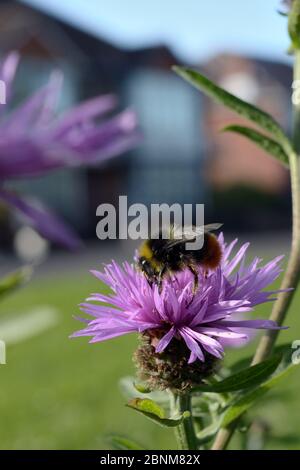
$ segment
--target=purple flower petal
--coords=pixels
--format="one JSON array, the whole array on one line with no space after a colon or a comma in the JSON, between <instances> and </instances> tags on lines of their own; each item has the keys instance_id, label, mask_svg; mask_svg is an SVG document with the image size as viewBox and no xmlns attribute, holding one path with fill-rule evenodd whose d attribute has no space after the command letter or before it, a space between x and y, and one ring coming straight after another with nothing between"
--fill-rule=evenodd
<instances>
[{"instance_id":1,"label":"purple flower petal","mask_svg":"<svg viewBox=\"0 0 300 470\"><path fill-rule=\"evenodd\" d=\"M209 327L203 327L199 328L199 332L201 332L205 334L206 335L210 335L216 337L228 339L239 339L248 338L246 334L233 331L232 331L228 328L223 327L225 328Z\"/></svg>"},{"instance_id":2,"label":"purple flower petal","mask_svg":"<svg viewBox=\"0 0 300 470\"><path fill-rule=\"evenodd\" d=\"M15 51L13 51L8 54L4 59L0 67L0 80L5 82L6 86L6 101L10 101L9 100L11 96L12 83L14 79L17 68L19 61L19 54ZM5 110L3 108L1 111Z\"/></svg>"},{"instance_id":3,"label":"purple flower petal","mask_svg":"<svg viewBox=\"0 0 300 470\"><path fill-rule=\"evenodd\" d=\"M128 110L108 119L103 119L104 114L113 110L117 103L115 96L108 95L91 99L67 111L60 117L55 116L59 97L61 93L63 78L61 72L54 72L51 76L49 82L3 118L0 123L0 184L10 179L34 177L62 168L76 167L84 165L98 165L106 160L129 150L140 141L141 136L137 129L137 123L135 114L132 110ZM11 206L16 207L25 214L27 218L41 234L56 242L73 248L79 246L78 240L74 233L69 229L52 214L41 209L35 208L13 196L2 193L1 198ZM5 81L8 99L11 93L12 84L19 60L18 53L10 53L0 65L0 79ZM8 109L4 105L0 110L4 113Z\"/></svg>"},{"instance_id":4,"label":"purple flower petal","mask_svg":"<svg viewBox=\"0 0 300 470\"><path fill-rule=\"evenodd\" d=\"M225 320L220 323L223 326L233 328L245 328L264 329L286 329L289 327L282 327L278 326L276 322L269 320L263 320L260 319L256 320L249 320L231 321Z\"/></svg>"},{"instance_id":5,"label":"purple flower petal","mask_svg":"<svg viewBox=\"0 0 300 470\"><path fill-rule=\"evenodd\" d=\"M161 353L168 345L174 336L176 331L174 327L173 327L162 337L157 345L156 350L157 353Z\"/></svg>"},{"instance_id":6,"label":"purple flower petal","mask_svg":"<svg viewBox=\"0 0 300 470\"><path fill-rule=\"evenodd\" d=\"M200 346L195 340L189 333L189 332L190 331L185 328L181 328L179 331L180 334L184 340L187 346L190 350L192 354L191 354L188 362L189 364L193 362L198 358L201 362L205 361L204 355L202 351Z\"/></svg>"},{"instance_id":7,"label":"purple flower petal","mask_svg":"<svg viewBox=\"0 0 300 470\"><path fill-rule=\"evenodd\" d=\"M65 246L73 250L77 249L81 246L81 242L74 232L68 227L51 212L42 206L36 207L26 200L20 197L15 193L9 192L3 189L0 189L0 199L11 207L18 210L24 217L27 223L40 233L44 237L60 245Z\"/></svg>"},{"instance_id":8,"label":"purple flower petal","mask_svg":"<svg viewBox=\"0 0 300 470\"><path fill-rule=\"evenodd\" d=\"M113 110L117 104L117 98L113 95L104 95L96 98L90 99L79 105L74 107L63 114L59 119L55 129L53 137L56 138L60 138L64 135L70 131L76 126L80 125L82 126L86 125L87 120L103 115L103 114Z\"/></svg>"}]
</instances>

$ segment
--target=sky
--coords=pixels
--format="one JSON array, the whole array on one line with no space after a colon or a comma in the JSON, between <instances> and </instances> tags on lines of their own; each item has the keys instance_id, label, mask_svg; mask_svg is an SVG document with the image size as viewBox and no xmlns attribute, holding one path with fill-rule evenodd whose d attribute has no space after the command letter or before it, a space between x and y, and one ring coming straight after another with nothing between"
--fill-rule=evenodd
<instances>
[{"instance_id":1,"label":"sky","mask_svg":"<svg viewBox=\"0 0 300 470\"><path fill-rule=\"evenodd\" d=\"M286 31L286 19L277 13L281 5L281 0L98 0L20 0L21 2L33 5L101 38L108 40L115 45L123 48L132 49L159 44L164 44L170 47L180 60L187 63L197 62L208 58L216 53L228 51L245 55L250 55L289 62L286 52L289 43Z\"/></svg>"}]
</instances>

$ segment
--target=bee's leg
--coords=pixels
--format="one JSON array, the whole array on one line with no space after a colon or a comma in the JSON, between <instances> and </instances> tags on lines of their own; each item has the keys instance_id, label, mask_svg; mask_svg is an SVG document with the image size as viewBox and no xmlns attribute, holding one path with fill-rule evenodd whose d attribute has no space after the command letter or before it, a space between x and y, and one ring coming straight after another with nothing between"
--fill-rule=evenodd
<instances>
[{"instance_id":1,"label":"bee's leg","mask_svg":"<svg viewBox=\"0 0 300 470\"><path fill-rule=\"evenodd\" d=\"M150 287L152 287L153 283L153 281L150 277L146 276L147 281Z\"/></svg>"},{"instance_id":2,"label":"bee's leg","mask_svg":"<svg viewBox=\"0 0 300 470\"><path fill-rule=\"evenodd\" d=\"M198 271L194 265L188 265L189 270L190 270L194 277L194 283L192 293L193 294L190 303L192 302L196 292L197 292L199 284Z\"/></svg>"},{"instance_id":3,"label":"bee's leg","mask_svg":"<svg viewBox=\"0 0 300 470\"><path fill-rule=\"evenodd\" d=\"M161 293L162 289L162 277L159 275L157 279L158 292Z\"/></svg>"},{"instance_id":4,"label":"bee's leg","mask_svg":"<svg viewBox=\"0 0 300 470\"><path fill-rule=\"evenodd\" d=\"M153 283L155 282L155 278L153 278L153 276L149 274L149 272L145 269L143 269L142 272L144 275L150 287L152 287Z\"/></svg>"},{"instance_id":5,"label":"bee's leg","mask_svg":"<svg viewBox=\"0 0 300 470\"><path fill-rule=\"evenodd\" d=\"M165 266L164 266L159 273L157 278L157 282L159 293L161 293L162 289L162 285L163 277L167 270Z\"/></svg>"}]
</instances>

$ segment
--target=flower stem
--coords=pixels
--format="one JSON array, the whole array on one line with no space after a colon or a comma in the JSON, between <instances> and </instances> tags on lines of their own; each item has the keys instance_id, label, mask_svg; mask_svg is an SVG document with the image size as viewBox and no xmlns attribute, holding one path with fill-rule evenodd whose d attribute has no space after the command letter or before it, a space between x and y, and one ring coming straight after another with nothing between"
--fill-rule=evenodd
<instances>
[{"instance_id":1,"label":"flower stem","mask_svg":"<svg viewBox=\"0 0 300 470\"><path fill-rule=\"evenodd\" d=\"M271 314L270 319L275 321L280 325L282 325L287 313L298 283L300 268L300 183L299 160L295 154L290 158L291 180L293 203L293 235L290 255L287 267L281 285L281 289L293 288L292 292L280 293ZM273 332L269 331L261 338L252 363L253 365L262 361L268 357L271 352L280 330L273 330Z\"/></svg>"},{"instance_id":2,"label":"flower stem","mask_svg":"<svg viewBox=\"0 0 300 470\"><path fill-rule=\"evenodd\" d=\"M184 419L180 425L175 428L176 437L179 450L197 450L197 440L194 428L191 403L191 397L189 393L184 394L180 394L174 397L176 405L176 410L182 415L186 411L190 411L190 416Z\"/></svg>"},{"instance_id":3,"label":"flower stem","mask_svg":"<svg viewBox=\"0 0 300 470\"><path fill-rule=\"evenodd\" d=\"M293 287L292 291L279 294L278 298L273 307L270 319L275 321L281 326L285 319L299 280L300 268L300 160L298 156L300 153L300 98L298 103L294 103L293 124L293 147L287 142L285 150L289 157L291 185L293 226L292 233L292 241L290 254L287 267L282 280L281 289L287 289ZM270 355L279 333L279 330L268 330L261 339L259 343L252 362L253 365L263 361ZM233 422L226 428L220 430L212 447L213 450L221 450L226 448L236 428L238 421ZM295 51L294 78L295 83L300 80L300 50Z\"/></svg>"},{"instance_id":4,"label":"flower stem","mask_svg":"<svg viewBox=\"0 0 300 470\"><path fill-rule=\"evenodd\" d=\"M299 133L300 125L300 92L299 94L300 86L300 50L296 50L295 55L294 67L293 76L293 88L295 91L295 98L291 101L293 101L293 142L294 148L299 156L300 150L300 131Z\"/></svg>"},{"instance_id":5,"label":"flower stem","mask_svg":"<svg viewBox=\"0 0 300 470\"><path fill-rule=\"evenodd\" d=\"M291 149L289 156L292 202L292 209L293 225L291 249L287 267L281 285L281 289L293 288L292 292L281 293L274 305L270 319L274 320L281 326L287 314L289 306L291 302L299 280L300 266L300 170L298 154L300 153L300 98L296 102L294 99L293 120L293 144L295 152ZM253 364L256 364L264 360L271 352L279 333L279 330L273 330L272 334L270 330L263 336L259 344L253 359ZM300 81L300 50L295 51L294 76L294 83L297 85Z\"/></svg>"}]
</instances>

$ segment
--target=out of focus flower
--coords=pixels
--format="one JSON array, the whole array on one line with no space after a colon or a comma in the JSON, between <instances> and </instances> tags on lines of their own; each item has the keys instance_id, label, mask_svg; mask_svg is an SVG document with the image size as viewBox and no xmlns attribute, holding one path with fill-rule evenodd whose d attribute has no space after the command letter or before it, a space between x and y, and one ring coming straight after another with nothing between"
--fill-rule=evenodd
<instances>
[{"instance_id":1,"label":"out of focus flower","mask_svg":"<svg viewBox=\"0 0 300 470\"><path fill-rule=\"evenodd\" d=\"M164 278L161 293L156 285L150 286L143 274L136 270L132 265L125 263L121 266L114 262L106 266L103 273L92 271L95 276L111 288L113 292L110 296L97 293L91 295L80 307L84 312L92 316L92 320L80 319L87 324L84 329L77 332L72 336L92 336L91 343L102 341L133 332L139 332L145 339L135 358L144 372L144 376L153 385L150 378L160 376L160 386L171 386L166 380L167 375L174 377L174 370L177 379L182 374L178 369L178 363L187 380L194 380L197 373L207 373L206 366L211 371L212 362L224 356L224 340L227 346L233 346L248 336L244 331L262 329L278 329L277 323L262 319L241 320L237 317L242 313L252 311L256 305L273 300L270 296L276 292L263 290L277 278L281 270L279 265L282 257L278 257L265 265L261 265L261 260L257 258L247 265L245 259L248 244L243 245L232 258L231 253L238 240L233 241L229 246L225 245L222 234L218 239L223 247L223 257L221 266L216 271L210 271L208 275L199 268L199 287L195 295L193 291L194 279L189 270Z\"/></svg>"},{"instance_id":2,"label":"out of focus flower","mask_svg":"<svg viewBox=\"0 0 300 470\"><path fill-rule=\"evenodd\" d=\"M8 115L3 115L3 105L0 126L0 199L10 206L17 209L24 214L27 220L45 237L56 242L73 248L77 246L79 240L76 235L52 214L40 206L34 206L26 200L4 188L4 183L12 179L27 178L42 175L54 170L85 165L96 165L131 148L139 139L135 115L131 110L124 111L114 117L99 121L105 113L110 112L116 107L116 98L111 95L97 97L83 103L69 110L60 116L56 117L56 106L61 90L63 76L59 73L55 73L51 76L48 84L36 92ZM0 79L6 83L6 98L8 102L12 93L12 86L20 55L14 52L8 55L2 63L0 69Z\"/></svg>"}]
</instances>

